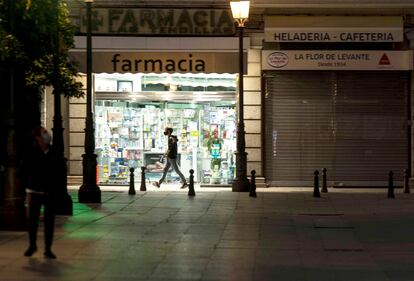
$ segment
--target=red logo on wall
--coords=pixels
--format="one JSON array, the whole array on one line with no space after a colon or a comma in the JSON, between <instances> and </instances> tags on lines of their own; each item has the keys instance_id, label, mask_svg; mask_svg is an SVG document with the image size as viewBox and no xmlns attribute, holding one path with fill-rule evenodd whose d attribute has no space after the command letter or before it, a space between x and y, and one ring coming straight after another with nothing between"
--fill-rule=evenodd
<instances>
[{"instance_id":1,"label":"red logo on wall","mask_svg":"<svg viewBox=\"0 0 414 281\"><path fill-rule=\"evenodd\" d=\"M379 62L379 65L389 65L391 64L389 59L387 55L384 53L381 58Z\"/></svg>"}]
</instances>

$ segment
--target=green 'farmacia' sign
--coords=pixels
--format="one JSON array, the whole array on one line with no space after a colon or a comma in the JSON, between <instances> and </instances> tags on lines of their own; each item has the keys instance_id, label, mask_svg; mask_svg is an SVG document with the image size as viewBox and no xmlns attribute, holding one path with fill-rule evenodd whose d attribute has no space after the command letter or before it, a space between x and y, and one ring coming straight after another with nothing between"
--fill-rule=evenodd
<instances>
[{"instance_id":1,"label":"green 'farmacia' sign","mask_svg":"<svg viewBox=\"0 0 414 281\"><path fill-rule=\"evenodd\" d=\"M128 35L161 35L194 36L219 36L232 35L236 32L230 10L222 9L178 9L132 8L92 8L92 30L93 34ZM82 10L80 31L86 34L86 10Z\"/></svg>"}]
</instances>

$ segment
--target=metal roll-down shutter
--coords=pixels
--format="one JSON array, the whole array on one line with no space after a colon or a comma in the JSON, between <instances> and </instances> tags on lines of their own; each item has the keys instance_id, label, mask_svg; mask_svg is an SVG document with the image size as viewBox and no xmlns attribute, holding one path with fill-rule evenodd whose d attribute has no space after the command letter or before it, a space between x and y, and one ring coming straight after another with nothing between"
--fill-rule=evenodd
<instances>
[{"instance_id":1,"label":"metal roll-down shutter","mask_svg":"<svg viewBox=\"0 0 414 281\"><path fill-rule=\"evenodd\" d=\"M318 71L270 71L265 73L265 176L270 186L311 186L313 182L313 171L327 168L329 181L337 186L384 186L387 182L387 174L391 170L398 174L408 166L407 101L409 77L406 72L366 72L344 71L340 72Z\"/></svg>"}]
</instances>

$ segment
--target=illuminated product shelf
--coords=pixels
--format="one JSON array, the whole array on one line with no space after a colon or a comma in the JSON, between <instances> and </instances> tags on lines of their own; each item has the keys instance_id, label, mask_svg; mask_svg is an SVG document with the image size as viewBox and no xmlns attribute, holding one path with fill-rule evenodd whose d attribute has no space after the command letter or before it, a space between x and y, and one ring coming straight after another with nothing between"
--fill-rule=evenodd
<instances>
[{"instance_id":1,"label":"illuminated product shelf","mask_svg":"<svg viewBox=\"0 0 414 281\"><path fill-rule=\"evenodd\" d=\"M178 139L178 162L184 175L188 178L190 169L194 169L194 180L201 183L214 184L230 184L234 176L234 152L236 148L236 115L234 97L235 76L229 75L216 76L206 75L193 77L188 75L123 75L107 75L96 78L96 102L95 106L96 138L96 152L98 156L98 174L100 184L129 184L129 168L135 168L135 180L141 180L141 166L146 166L146 178L150 181L160 180L165 165L159 161L161 156L167 149L167 139L163 134L165 127L171 127ZM169 172L165 181L172 183L181 181L175 172ZM203 92L207 89L218 89L222 92Z\"/></svg>"}]
</instances>

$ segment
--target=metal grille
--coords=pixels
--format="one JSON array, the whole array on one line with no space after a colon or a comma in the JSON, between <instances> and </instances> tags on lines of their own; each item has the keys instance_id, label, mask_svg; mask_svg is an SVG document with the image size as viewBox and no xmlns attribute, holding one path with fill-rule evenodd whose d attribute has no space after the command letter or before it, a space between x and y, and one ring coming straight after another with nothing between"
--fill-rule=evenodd
<instances>
[{"instance_id":1,"label":"metal grille","mask_svg":"<svg viewBox=\"0 0 414 281\"><path fill-rule=\"evenodd\" d=\"M289 72L265 72L265 150L265 174L268 184L275 186L311 186L313 182L313 170L327 168L330 182L339 186L386 186L388 171L393 170L396 175L408 166L407 105L408 75L404 72L336 72L293 71Z\"/></svg>"}]
</instances>

